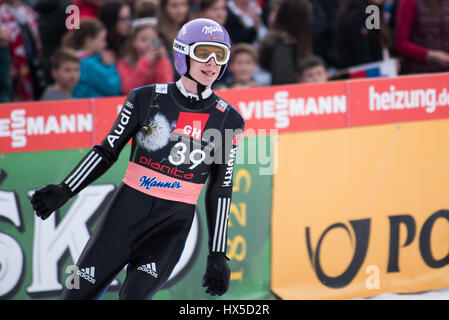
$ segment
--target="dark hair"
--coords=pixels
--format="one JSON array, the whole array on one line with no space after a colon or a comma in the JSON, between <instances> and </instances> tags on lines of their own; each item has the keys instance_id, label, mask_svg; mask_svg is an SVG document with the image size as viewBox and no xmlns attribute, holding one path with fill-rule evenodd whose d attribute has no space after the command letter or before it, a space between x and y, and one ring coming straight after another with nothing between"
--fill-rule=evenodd
<instances>
[{"instance_id":1,"label":"dark hair","mask_svg":"<svg viewBox=\"0 0 449 320\"><path fill-rule=\"evenodd\" d=\"M198 0L196 4L196 12L203 12L211 7L217 2L220 0Z\"/></svg>"},{"instance_id":2,"label":"dark hair","mask_svg":"<svg viewBox=\"0 0 449 320\"><path fill-rule=\"evenodd\" d=\"M322 67L326 68L326 66L324 61L320 56L311 55L300 60L298 67L298 74L301 75L304 71L318 66L324 66Z\"/></svg>"},{"instance_id":3,"label":"dark hair","mask_svg":"<svg viewBox=\"0 0 449 320\"><path fill-rule=\"evenodd\" d=\"M140 1L136 6L136 18L152 17L156 17L157 15L158 5L157 7L157 2L153 1Z\"/></svg>"},{"instance_id":4,"label":"dark hair","mask_svg":"<svg viewBox=\"0 0 449 320\"><path fill-rule=\"evenodd\" d=\"M69 48L58 48L54 53L51 58L51 65L52 69L58 69L65 62L69 61L71 62L80 63L80 60L74 50Z\"/></svg>"},{"instance_id":5,"label":"dark hair","mask_svg":"<svg viewBox=\"0 0 449 320\"><path fill-rule=\"evenodd\" d=\"M287 35L296 42L299 56L304 57L312 53L312 38L310 18L312 7L308 0L283 0L280 4L276 17L273 23L272 29L283 33Z\"/></svg>"},{"instance_id":6,"label":"dark hair","mask_svg":"<svg viewBox=\"0 0 449 320\"><path fill-rule=\"evenodd\" d=\"M77 50L81 49L84 45L87 38L96 38L105 27L100 20L90 18L86 18L80 21L80 29L76 29L72 32L65 35L62 42L64 47L68 47Z\"/></svg>"},{"instance_id":7,"label":"dark hair","mask_svg":"<svg viewBox=\"0 0 449 320\"><path fill-rule=\"evenodd\" d=\"M119 0L110 0L105 3L101 8L99 12L99 18L105 26L108 31L107 38L107 44L108 48L113 50L117 55L119 55L123 42L123 37L116 33L116 28L117 24L119 20L120 10L125 6L129 6L129 4Z\"/></svg>"},{"instance_id":8,"label":"dark hair","mask_svg":"<svg viewBox=\"0 0 449 320\"><path fill-rule=\"evenodd\" d=\"M255 48L251 45L247 43L239 43L232 47L231 54L229 62L231 64L234 60L237 55L242 53L246 53L250 55L255 62L256 63L258 63L258 54Z\"/></svg>"},{"instance_id":9,"label":"dark hair","mask_svg":"<svg viewBox=\"0 0 449 320\"><path fill-rule=\"evenodd\" d=\"M338 55L345 51L347 32L346 28L348 24L359 18L361 22L364 21L366 8L371 4L371 0L343 0L338 8L335 20L335 26L334 30L335 34L335 48ZM380 28L378 41L381 46L389 48L392 46L392 40L388 26L382 18L380 20ZM384 7L380 7L381 14L380 12L381 18L383 15Z\"/></svg>"}]
</instances>

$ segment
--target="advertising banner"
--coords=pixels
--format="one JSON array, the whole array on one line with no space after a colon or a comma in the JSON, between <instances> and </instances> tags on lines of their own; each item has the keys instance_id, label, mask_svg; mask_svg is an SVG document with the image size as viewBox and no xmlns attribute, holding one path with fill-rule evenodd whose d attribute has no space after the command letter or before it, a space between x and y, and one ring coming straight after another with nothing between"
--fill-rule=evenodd
<instances>
[{"instance_id":1,"label":"advertising banner","mask_svg":"<svg viewBox=\"0 0 449 320\"><path fill-rule=\"evenodd\" d=\"M94 129L92 118L92 100L84 100L59 101L24 103L2 104L0 108L0 153L24 152L37 151L54 150L89 147L92 143L92 133Z\"/></svg>"},{"instance_id":2,"label":"advertising banner","mask_svg":"<svg viewBox=\"0 0 449 320\"><path fill-rule=\"evenodd\" d=\"M235 90L217 91L217 93L238 110L246 121L246 128L251 128L278 129L279 133L288 132L325 129L345 127L347 120L347 107L346 82L342 81L323 84L316 84L298 85L298 84Z\"/></svg>"},{"instance_id":3,"label":"advertising banner","mask_svg":"<svg viewBox=\"0 0 449 320\"><path fill-rule=\"evenodd\" d=\"M74 264L104 211L109 200L125 174L130 152L129 146L123 150L119 159L106 174L85 189L45 221L36 218L29 201L32 192L48 183L59 183L90 149L73 149L47 152L17 153L3 155L0 162L0 299L57 299L72 273ZM223 297L212 297L206 294L202 284L207 254L207 228L204 205L204 188L198 202L196 215L183 254L170 279L154 299L268 299L273 297L270 290L270 247L271 175L260 175L260 164L240 163L255 137L243 139L237 155L234 177L234 189L230 212L228 231L227 254L230 259L231 277L230 291ZM125 271L121 271L101 299L117 299L119 289L125 278ZM269 146L269 138L263 138Z\"/></svg>"},{"instance_id":4,"label":"advertising banner","mask_svg":"<svg viewBox=\"0 0 449 320\"><path fill-rule=\"evenodd\" d=\"M283 299L342 299L366 297L386 292L399 293L411 293L449 287L449 190L446 186L449 176L447 165L449 161L449 119L381 125L313 132L283 134L279 136L279 165L274 180L272 223L272 290Z\"/></svg>"},{"instance_id":5,"label":"advertising banner","mask_svg":"<svg viewBox=\"0 0 449 320\"><path fill-rule=\"evenodd\" d=\"M355 126L409 121L413 121L445 118L449 118L449 73L400 77L400 78L360 80L348 82L348 96L350 108L350 114L348 126Z\"/></svg>"}]
</instances>

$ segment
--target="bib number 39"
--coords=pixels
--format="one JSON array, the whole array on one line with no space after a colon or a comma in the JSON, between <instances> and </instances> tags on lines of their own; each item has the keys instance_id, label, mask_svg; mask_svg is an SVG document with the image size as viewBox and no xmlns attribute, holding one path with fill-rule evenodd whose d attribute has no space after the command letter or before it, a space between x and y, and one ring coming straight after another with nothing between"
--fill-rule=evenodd
<instances>
[{"instance_id":1,"label":"bib number 39","mask_svg":"<svg viewBox=\"0 0 449 320\"><path fill-rule=\"evenodd\" d=\"M187 147L185 143L181 142L177 142L179 143L175 144L174 149L176 149L175 155L170 154L168 158L171 164L175 165L179 165L185 162L186 158ZM206 156L205 152L199 149L196 149L191 152L190 153L189 157L190 163L194 163L189 167L189 169L193 169L197 167L206 157ZM195 159L198 158L197 154L199 154L199 159Z\"/></svg>"}]
</instances>

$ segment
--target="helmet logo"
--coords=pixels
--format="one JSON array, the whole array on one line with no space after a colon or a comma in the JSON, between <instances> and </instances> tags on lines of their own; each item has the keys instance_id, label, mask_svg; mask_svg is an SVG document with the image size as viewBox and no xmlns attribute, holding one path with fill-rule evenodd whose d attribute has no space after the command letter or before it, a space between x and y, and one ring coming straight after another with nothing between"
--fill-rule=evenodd
<instances>
[{"instance_id":1,"label":"helmet logo","mask_svg":"<svg viewBox=\"0 0 449 320\"><path fill-rule=\"evenodd\" d=\"M222 40L222 38L217 36L209 36L207 37L211 40Z\"/></svg>"},{"instance_id":2,"label":"helmet logo","mask_svg":"<svg viewBox=\"0 0 449 320\"><path fill-rule=\"evenodd\" d=\"M184 44L180 42L175 39L173 44L173 48L174 50L184 54L187 55L189 54L189 46Z\"/></svg>"},{"instance_id":3,"label":"helmet logo","mask_svg":"<svg viewBox=\"0 0 449 320\"><path fill-rule=\"evenodd\" d=\"M204 26L202 30L203 33L208 34L212 34L214 32L223 32L222 27L218 25L215 25L211 26Z\"/></svg>"}]
</instances>

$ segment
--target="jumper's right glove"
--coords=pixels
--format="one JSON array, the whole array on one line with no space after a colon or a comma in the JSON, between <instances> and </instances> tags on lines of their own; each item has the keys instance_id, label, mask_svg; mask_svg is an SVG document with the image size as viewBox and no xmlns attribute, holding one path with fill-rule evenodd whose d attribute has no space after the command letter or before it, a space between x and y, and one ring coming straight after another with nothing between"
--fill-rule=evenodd
<instances>
[{"instance_id":1,"label":"jumper's right glove","mask_svg":"<svg viewBox=\"0 0 449 320\"><path fill-rule=\"evenodd\" d=\"M67 186L61 183L57 185L50 184L36 191L31 198L31 202L37 216L44 220L48 218L53 212L64 205L70 198L70 192Z\"/></svg>"},{"instance_id":2,"label":"jumper's right glove","mask_svg":"<svg viewBox=\"0 0 449 320\"><path fill-rule=\"evenodd\" d=\"M208 255L207 262L206 271L203 280L203 287L207 287L206 293L210 294L213 296L218 295L220 296L227 292L229 287L230 275L230 269L228 265L227 260L229 260L224 253L211 253Z\"/></svg>"}]
</instances>

